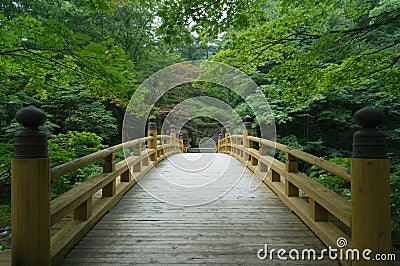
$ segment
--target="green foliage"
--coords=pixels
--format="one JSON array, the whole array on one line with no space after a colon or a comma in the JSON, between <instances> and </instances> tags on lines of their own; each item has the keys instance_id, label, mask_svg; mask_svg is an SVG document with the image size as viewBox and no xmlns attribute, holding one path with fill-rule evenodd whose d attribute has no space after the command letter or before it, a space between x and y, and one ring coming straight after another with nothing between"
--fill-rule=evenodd
<instances>
[{"instance_id":1,"label":"green foliage","mask_svg":"<svg viewBox=\"0 0 400 266\"><path fill-rule=\"evenodd\" d=\"M51 163L52 167L65 163L77 158L90 154L105 147L101 143L101 138L94 133L84 132L69 131L65 134L59 134L52 137L49 141L49 156L51 159ZM81 183L101 171L100 163L94 163L54 180L51 185L51 197L54 198L69 190L73 187Z\"/></svg>"},{"instance_id":2,"label":"green foliage","mask_svg":"<svg viewBox=\"0 0 400 266\"><path fill-rule=\"evenodd\" d=\"M67 151L71 153L76 157L81 157L89 154L99 150L104 147L101 143L102 138L98 136L94 133L86 132L69 131L65 134L59 134L49 140L49 146L51 147L53 145ZM50 156L52 158L54 157Z\"/></svg>"},{"instance_id":3,"label":"green foliage","mask_svg":"<svg viewBox=\"0 0 400 266\"><path fill-rule=\"evenodd\" d=\"M260 1L234 1L224 0L220 1L188 0L184 0L176 1L172 0L162 1L162 3L157 11L157 15L162 19L158 32L167 42L182 41L191 42L191 32L194 32L207 39L215 38L219 34L224 32L227 28L231 28L232 26L241 27L248 25L253 18L253 8L260 5Z\"/></svg>"},{"instance_id":4,"label":"green foliage","mask_svg":"<svg viewBox=\"0 0 400 266\"><path fill-rule=\"evenodd\" d=\"M0 207L0 227L4 227L10 225L11 223L11 204L1 204ZM1 247L0 249L1 251Z\"/></svg>"},{"instance_id":5,"label":"green foliage","mask_svg":"<svg viewBox=\"0 0 400 266\"><path fill-rule=\"evenodd\" d=\"M30 3L25 6L21 4L21 9L10 17L6 17L0 14L0 34L1 38L0 51L0 77L2 81L0 88L11 88L18 91L22 90L35 92L37 98L44 99L53 92L52 88L56 85L68 86L72 82L85 88L93 95L101 99L109 99L118 103L127 102L130 94L136 88L134 76L134 63L128 59L124 50L114 44L113 38L108 37L98 41L91 41L90 36L82 32L82 28L72 30L64 23L68 21L67 14L62 15L59 10L53 15L47 13L55 8L52 6L48 6L50 10L42 9L49 3L42 1L40 9L29 9ZM81 10L80 16L93 16L85 10Z\"/></svg>"},{"instance_id":6,"label":"green foliage","mask_svg":"<svg viewBox=\"0 0 400 266\"><path fill-rule=\"evenodd\" d=\"M255 12L269 12L265 20L254 20L252 24L244 28L229 29L222 42L222 50L211 59L224 62L238 67L248 73L255 71L261 71L265 73L270 85L280 86L282 99L290 103L298 105L307 105L311 102L321 97L345 88L360 89L373 82L378 83L382 92L387 92L398 94L399 72L398 63L400 56L398 50L400 31L398 16L399 12L397 1L354 1L283 1L269 2L266 9L253 6Z\"/></svg>"},{"instance_id":7,"label":"green foliage","mask_svg":"<svg viewBox=\"0 0 400 266\"><path fill-rule=\"evenodd\" d=\"M398 166L393 173L392 172L390 182L391 192L390 196L391 204L391 208L392 228L392 242L398 246L396 247L400 247L400 169Z\"/></svg>"},{"instance_id":8,"label":"green foliage","mask_svg":"<svg viewBox=\"0 0 400 266\"><path fill-rule=\"evenodd\" d=\"M328 188L344 198L349 199L351 198L351 193L350 182L345 181L345 180L330 173L315 166L312 166L309 171L308 175L314 180ZM350 170L350 159L346 158L333 158L328 161L344 167Z\"/></svg>"},{"instance_id":9,"label":"green foliage","mask_svg":"<svg viewBox=\"0 0 400 266\"><path fill-rule=\"evenodd\" d=\"M13 154L13 145L11 144L5 144L1 143L0 146L0 184L4 184L3 182L9 183L9 181L7 181L10 176L10 167L11 161Z\"/></svg>"},{"instance_id":10,"label":"green foliage","mask_svg":"<svg viewBox=\"0 0 400 266\"><path fill-rule=\"evenodd\" d=\"M278 136L277 138L277 142L285 145L290 147L294 149L303 150L304 148L298 141L297 137L293 135L290 135L286 136L282 136L284 137ZM285 153L281 151L276 151L276 153L275 157L277 157L280 161L285 162Z\"/></svg>"},{"instance_id":11,"label":"green foliage","mask_svg":"<svg viewBox=\"0 0 400 266\"><path fill-rule=\"evenodd\" d=\"M70 86L70 87L59 86L54 94L49 96L46 100L41 101L37 106L48 114L48 120L55 124L57 126L49 132L60 133L66 133L68 130L73 131L86 131L90 128L90 132L95 133L103 138L102 139L108 142L116 136L118 132L117 120L111 110L107 110L110 105L85 97L85 90L79 87Z\"/></svg>"},{"instance_id":12,"label":"green foliage","mask_svg":"<svg viewBox=\"0 0 400 266\"><path fill-rule=\"evenodd\" d=\"M79 106L77 110L71 110L71 113L65 121L65 127L71 130L81 131L86 128L90 128L91 132L95 133L105 139L109 139L117 133L117 129L116 120L112 115L110 111L105 110L104 105L98 102L93 102L88 105L83 105Z\"/></svg>"}]
</instances>

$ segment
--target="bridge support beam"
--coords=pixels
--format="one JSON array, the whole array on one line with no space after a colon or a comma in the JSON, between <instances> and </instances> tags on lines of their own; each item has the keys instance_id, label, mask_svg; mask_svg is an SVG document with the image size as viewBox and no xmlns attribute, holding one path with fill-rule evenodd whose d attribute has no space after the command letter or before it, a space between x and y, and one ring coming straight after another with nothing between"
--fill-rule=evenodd
<instances>
[{"instance_id":1,"label":"bridge support beam","mask_svg":"<svg viewBox=\"0 0 400 266\"><path fill-rule=\"evenodd\" d=\"M386 141L385 133L376 129L376 126L382 121L384 116L383 112L371 107L367 107L357 112L354 116L356 123L363 128L354 134L353 139L353 157L351 160L351 179L352 183L351 187L352 201L352 248L361 251L368 249L373 252L368 256L374 259L376 254L386 254L391 253L390 209L390 170L389 161L386 157ZM391 265L390 262L376 261L368 261L368 265ZM353 261L353 265L365 265L366 261L362 257L361 260Z\"/></svg>"},{"instance_id":2,"label":"bridge support beam","mask_svg":"<svg viewBox=\"0 0 400 266\"><path fill-rule=\"evenodd\" d=\"M15 135L14 156L11 167L12 179L12 190L11 194L12 208L11 212L12 218L12 265L50 265L50 162L47 151L48 147L47 139L47 135L37 128L45 123L46 118L45 114L40 110L32 106L28 106L18 111L16 115L17 121L24 126L24 129L18 131Z\"/></svg>"}]
</instances>

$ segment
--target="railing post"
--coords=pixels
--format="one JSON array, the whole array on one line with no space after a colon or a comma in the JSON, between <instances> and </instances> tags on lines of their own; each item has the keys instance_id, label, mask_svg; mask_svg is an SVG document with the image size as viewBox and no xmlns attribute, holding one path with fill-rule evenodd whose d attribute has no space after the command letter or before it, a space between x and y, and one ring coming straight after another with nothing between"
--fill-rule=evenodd
<instances>
[{"instance_id":1,"label":"railing post","mask_svg":"<svg viewBox=\"0 0 400 266\"><path fill-rule=\"evenodd\" d=\"M153 138L147 142L148 148L149 149L153 149L154 151L154 153L149 156L150 159L153 163L153 165L157 165L157 133L156 118L153 116L149 118L148 129L148 136L152 136Z\"/></svg>"},{"instance_id":2,"label":"railing post","mask_svg":"<svg viewBox=\"0 0 400 266\"><path fill-rule=\"evenodd\" d=\"M293 173L298 172L298 165L297 158L292 155L288 153L286 153L285 156L285 165L286 171L290 173L293 172Z\"/></svg>"},{"instance_id":3,"label":"railing post","mask_svg":"<svg viewBox=\"0 0 400 266\"><path fill-rule=\"evenodd\" d=\"M246 150L247 148L251 148L252 146L252 142L248 140L248 136L252 136L252 118L248 115L247 115L243 117L244 126L243 133L243 156L244 161L248 161L250 158L250 157Z\"/></svg>"},{"instance_id":4,"label":"railing post","mask_svg":"<svg viewBox=\"0 0 400 266\"><path fill-rule=\"evenodd\" d=\"M103 169L103 173L110 173L115 171L115 166L114 162L115 158L115 153L113 152L108 156L104 158ZM102 189L102 196L105 197L113 197L116 193L116 180L114 179Z\"/></svg>"},{"instance_id":5,"label":"railing post","mask_svg":"<svg viewBox=\"0 0 400 266\"><path fill-rule=\"evenodd\" d=\"M181 132L179 135L179 144L180 150L183 154L184 150L183 135Z\"/></svg>"},{"instance_id":6,"label":"railing post","mask_svg":"<svg viewBox=\"0 0 400 266\"><path fill-rule=\"evenodd\" d=\"M357 131L353 136L353 156L351 159L351 187L352 209L352 248L360 250L369 249L373 252L369 256L373 258L376 253L391 253L390 208L390 163L387 157L385 133L376 129L377 125L382 122L384 115L382 111L371 107L366 107L355 113L354 118L356 123L362 127L360 131ZM359 261L354 261L352 265L363 265L366 263L363 258ZM368 262L372 265L388 265L383 262Z\"/></svg>"},{"instance_id":7,"label":"railing post","mask_svg":"<svg viewBox=\"0 0 400 266\"><path fill-rule=\"evenodd\" d=\"M232 144L230 136L230 123L227 123L226 128L225 137L227 146L226 147L226 151L230 153L232 149L231 148L231 144Z\"/></svg>"},{"instance_id":8,"label":"railing post","mask_svg":"<svg viewBox=\"0 0 400 266\"><path fill-rule=\"evenodd\" d=\"M17 131L15 135L14 154L11 165L12 181L11 203L12 227L12 265L50 265L50 163L47 150L48 149L47 134L37 129L46 121L46 114L32 105L19 110L16 114L16 120L25 127L24 129Z\"/></svg>"},{"instance_id":9,"label":"railing post","mask_svg":"<svg viewBox=\"0 0 400 266\"><path fill-rule=\"evenodd\" d=\"M218 136L217 151L218 152L220 152L222 149L222 142L223 144L222 140L223 142L222 137L222 133L219 133Z\"/></svg>"},{"instance_id":10,"label":"railing post","mask_svg":"<svg viewBox=\"0 0 400 266\"><path fill-rule=\"evenodd\" d=\"M287 172L292 173L297 173L298 171L298 165L297 158L286 152L285 159L285 168ZM285 192L288 197L298 197L299 195L299 189L289 181L287 180L285 180Z\"/></svg>"},{"instance_id":11,"label":"railing post","mask_svg":"<svg viewBox=\"0 0 400 266\"><path fill-rule=\"evenodd\" d=\"M177 146L176 139L176 130L175 125L171 125L170 128L171 144L173 144L174 145L172 149L174 153L175 152L177 151L176 144Z\"/></svg>"}]
</instances>

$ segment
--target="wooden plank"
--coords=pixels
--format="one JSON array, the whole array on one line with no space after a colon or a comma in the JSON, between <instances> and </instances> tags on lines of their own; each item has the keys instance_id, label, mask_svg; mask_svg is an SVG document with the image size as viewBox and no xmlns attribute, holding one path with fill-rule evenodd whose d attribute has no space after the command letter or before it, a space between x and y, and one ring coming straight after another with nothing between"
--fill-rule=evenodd
<instances>
[{"instance_id":1,"label":"wooden plank","mask_svg":"<svg viewBox=\"0 0 400 266\"><path fill-rule=\"evenodd\" d=\"M237 174L243 175L228 193L216 200L199 206L189 207L167 204L150 195L140 186L134 186L114 208L108 212L65 258L62 265L99 264L174 264L184 263L205 264L249 264L269 263L269 261L262 261L257 258L257 251L267 243L276 248L314 248L319 251L324 248L322 242L302 223L300 219L287 208L264 183L256 191L248 191L251 176L247 171L243 172L241 164L227 155L221 154L208 154L204 156L213 156L219 165L229 165L229 174L224 178L231 178ZM178 154L170 157L170 160L161 162L158 166L146 175L142 180L153 184L156 188L160 180L155 170L164 173L169 173L168 177L170 182L184 183L189 181L208 180L209 176L224 173L225 169L212 167L207 170L193 172L179 171L170 161L176 162L181 158L186 158L194 164L202 165L201 162L193 159L196 154ZM170 196L174 199L186 200L188 197L202 199L208 198L199 189L197 193L189 194L183 190ZM165 186L159 186L156 192L163 196L172 193ZM314 261L289 261L289 265L312 265ZM323 260L325 265L338 265L336 261ZM223 191L224 187L222 183L214 188ZM276 260L273 265L279 265L280 261ZM287 260L281 264L288 265ZM314 265L321 265L320 261Z\"/></svg>"},{"instance_id":2,"label":"wooden plank","mask_svg":"<svg viewBox=\"0 0 400 266\"><path fill-rule=\"evenodd\" d=\"M120 179L121 182L130 182L132 180L132 176L129 170L121 174ZM134 165L133 169L135 167ZM140 173L140 170L139 171Z\"/></svg>"},{"instance_id":3,"label":"wooden plank","mask_svg":"<svg viewBox=\"0 0 400 266\"><path fill-rule=\"evenodd\" d=\"M138 144L140 144L152 138L150 137L143 138L134 140L114 146L105 149L82 157L58 166L51 169L50 172L50 179L53 180L58 177L65 175L96 161L100 160L113 153L115 153L123 149L123 148L127 148L132 147Z\"/></svg>"},{"instance_id":4,"label":"wooden plank","mask_svg":"<svg viewBox=\"0 0 400 266\"><path fill-rule=\"evenodd\" d=\"M314 200L310 198L309 201L310 209L310 213L311 219L317 222L322 221L328 222L329 218L329 212Z\"/></svg>"},{"instance_id":5,"label":"wooden plank","mask_svg":"<svg viewBox=\"0 0 400 266\"><path fill-rule=\"evenodd\" d=\"M49 249L50 245L49 202L50 192L49 169L50 161L48 158L16 159L12 159L12 191L11 195L12 205L12 263L16 265L34 263L32 264L50 265L50 256Z\"/></svg>"},{"instance_id":6,"label":"wooden plank","mask_svg":"<svg viewBox=\"0 0 400 266\"><path fill-rule=\"evenodd\" d=\"M117 191L115 197L104 197L97 200L93 207L93 215L86 221L72 221L64 227L57 233L51 238L51 252L52 264L58 264L73 246L94 226L103 215L111 209L136 182L137 181L133 180L128 183L126 182L122 183L117 187ZM141 175L145 175L152 167L151 165L144 169L141 173Z\"/></svg>"},{"instance_id":7,"label":"wooden plank","mask_svg":"<svg viewBox=\"0 0 400 266\"><path fill-rule=\"evenodd\" d=\"M332 223L323 221L315 222L309 214L309 204L302 199L298 197L288 197L285 192L285 185L282 183L272 182L268 179L264 179L264 181L279 197L285 204L287 206L294 211L309 228L324 242L326 246L336 247L336 240L344 236L349 244L347 247L351 247L351 242L349 237L342 231ZM346 264L346 261L342 261L341 263Z\"/></svg>"},{"instance_id":8,"label":"wooden plank","mask_svg":"<svg viewBox=\"0 0 400 266\"><path fill-rule=\"evenodd\" d=\"M107 185L102 188L102 196L105 197L113 197L115 195L116 191L116 179L113 179L112 181L107 184ZM121 175L123 174L122 172Z\"/></svg>"},{"instance_id":9,"label":"wooden plank","mask_svg":"<svg viewBox=\"0 0 400 266\"><path fill-rule=\"evenodd\" d=\"M336 217L349 227L351 226L351 202L341 197L332 191L318 183L301 173L287 173L285 169L285 164L277 160L273 160L272 169L273 170L300 189L301 190ZM261 161L265 160L264 158L260 158Z\"/></svg>"},{"instance_id":10,"label":"wooden plank","mask_svg":"<svg viewBox=\"0 0 400 266\"><path fill-rule=\"evenodd\" d=\"M86 220L90 219L90 218L92 214L92 197L90 197L85 201L77 208L73 210L73 219L76 220L86 221Z\"/></svg>"},{"instance_id":11,"label":"wooden plank","mask_svg":"<svg viewBox=\"0 0 400 266\"><path fill-rule=\"evenodd\" d=\"M353 208L352 219L352 239L353 247L362 250L367 248L372 250L371 257L373 257L377 254L387 254L391 252L391 231L390 208L390 163L389 159L375 159L351 158L352 180L352 186L351 190ZM368 262L363 259L353 264L358 265L364 265ZM381 263L378 265L390 265L390 263Z\"/></svg>"},{"instance_id":12,"label":"wooden plank","mask_svg":"<svg viewBox=\"0 0 400 266\"><path fill-rule=\"evenodd\" d=\"M290 147L285 145L268 140L263 139L259 142L263 145L282 151L291 155L299 159L332 173L350 182L351 180L350 171L343 167L335 164L313 155Z\"/></svg>"},{"instance_id":13,"label":"wooden plank","mask_svg":"<svg viewBox=\"0 0 400 266\"><path fill-rule=\"evenodd\" d=\"M114 180L118 176L128 170L128 167L126 161L122 161L115 165L115 171L110 173L102 173L96 176L89 179L80 185L71 189L67 192L55 199L51 201L50 211L51 221L51 225L55 224L58 221L67 214L71 212L85 201L90 197L97 191ZM129 158L129 162L135 163L144 160L142 159L148 156L144 153L140 156L133 156Z\"/></svg>"},{"instance_id":14,"label":"wooden plank","mask_svg":"<svg viewBox=\"0 0 400 266\"><path fill-rule=\"evenodd\" d=\"M5 266L10 266L11 264L11 250L9 249L7 249L1 252L0 253L0 265Z\"/></svg>"},{"instance_id":15,"label":"wooden plank","mask_svg":"<svg viewBox=\"0 0 400 266\"><path fill-rule=\"evenodd\" d=\"M289 197L299 197L299 188L289 181L286 180L285 185L285 195Z\"/></svg>"}]
</instances>

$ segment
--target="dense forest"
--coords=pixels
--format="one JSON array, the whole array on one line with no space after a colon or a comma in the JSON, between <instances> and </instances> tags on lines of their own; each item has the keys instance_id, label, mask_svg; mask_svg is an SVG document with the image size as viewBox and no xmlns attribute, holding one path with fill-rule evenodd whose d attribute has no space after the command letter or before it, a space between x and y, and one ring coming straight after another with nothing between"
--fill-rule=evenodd
<instances>
[{"instance_id":1,"label":"dense forest","mask_svg":"<svg viewBox=\"0 0 400 266\"><path fill-rule=\"evenodd\" d=\"M356 111L368 105L374 106L384 111L385 119L380 129L386 131L391 169L392 238L396 246L400 241L400 0L290 0L222 0L218 1L186 0L142 1L130 0L4 0L0 5L0 187L1 191L0 228L10 222L9 210L10 161L13 155L13 135L19 127L14 117L17 110L26 105L32 104L46 112L47 120L43 128L49 135L49 151L52 167L121 141L121 130L125 109L132 95L144 80L158 71L175 63L191 60L213 60L233 66L244 72L256 82L267 98L274 115L278 141L348 167L352 149L352 134L359 129L352 117ZM226 102L241 116L254 114L245 101L227 89L212 85L202 86L184 85L171 91L154 106L153 113L161 121L175 104L195 96L211 96ZM349 184L318 169L304 165L302 170L316 180L346 197L351 198ZM91 165L78 173L58 179L52 186L52 196L57 196L100 169L100 165ZM190 122L192 127L213 123L205 118ZM255 119L253 126L255 133L259 125Z\"/></svg>"}]
</instances>

